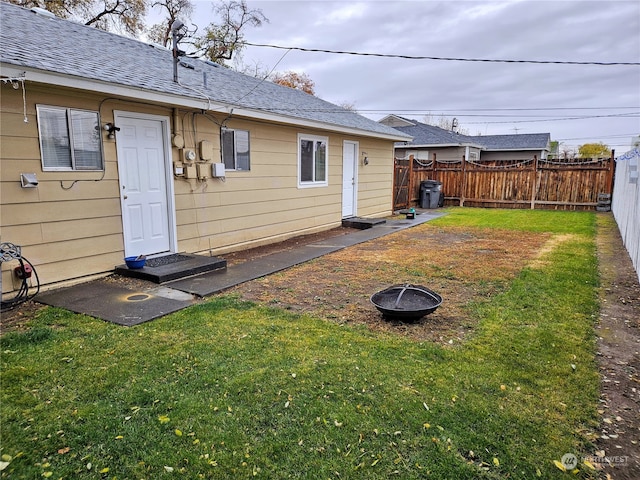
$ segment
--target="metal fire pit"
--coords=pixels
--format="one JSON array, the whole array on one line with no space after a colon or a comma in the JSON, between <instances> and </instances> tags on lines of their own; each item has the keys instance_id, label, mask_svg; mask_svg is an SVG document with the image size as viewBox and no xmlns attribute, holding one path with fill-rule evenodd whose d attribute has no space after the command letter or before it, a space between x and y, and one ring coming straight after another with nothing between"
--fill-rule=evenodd
<instances>
[{"instance_id":1,"label":"metal fire pit","mask_svg":"<svg viewBox=\"0 0 640 480\"><path fill-rule=\"evenodd\" d=\"M439 307L442 302L442 296L423 286L417 285L405 284L391 286L372 295L370 300L385 317L415 320L432 313Z\"/></svg>"}]
</instances>

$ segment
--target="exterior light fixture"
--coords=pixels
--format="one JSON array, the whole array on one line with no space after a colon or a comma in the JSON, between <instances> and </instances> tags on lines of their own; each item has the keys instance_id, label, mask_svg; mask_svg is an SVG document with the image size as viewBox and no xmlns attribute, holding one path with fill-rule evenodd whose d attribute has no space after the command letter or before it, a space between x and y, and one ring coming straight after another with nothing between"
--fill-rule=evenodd
<instances>
[{"instance_id":1,"label":"exterior light fixture","mask_svg":"<svg viewBox=\"0 0 640 480\"><path fill-rule=\"evenodd\" d=\"M114 139L115 137L115 132L120 131L120 128L116 126L112 123L106 123L104 126L104 130L108 132L108 135L107 135L109 139Z\"/></svg>"}]
</instances>

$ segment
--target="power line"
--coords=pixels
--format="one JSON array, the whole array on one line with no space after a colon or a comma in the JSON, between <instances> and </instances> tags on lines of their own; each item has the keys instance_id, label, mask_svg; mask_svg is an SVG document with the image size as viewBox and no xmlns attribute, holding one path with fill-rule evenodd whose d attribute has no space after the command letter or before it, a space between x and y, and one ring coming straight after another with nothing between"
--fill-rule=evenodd
<instances>
[{"instance_id":1,"label":"power line","mask_svg":"<svg viewBox=\"0 0 640 480\"><path fill-rule=\"evenodd\" d=\"M638 106L627 106L617 107L613 106L609 107L557 107L523 108L477 108L455 109L426 108L418 109L357 109L361 112L374 113L385 113L390 112L395 113L400 112L409 114L415 112L421 114L430 113L428 114L451 112L455 113L464 112L482 112L505 111L547 111L570 110L609 110L640 109L640 105Z\"/></svg>"},{"instance_id":2,"label":"power line","mask_svg":"<svg viewBox=\"0 0 640 480\"><path fill-rule=\"evenodd\" d=\"M544 60L523 60L501 59L488 59L426 56L416 56L393 54L389 54L358 52L296 47L288 47L270 44L261 44L249 42L244 42L244 45L249 46L309 52L335 54L358 56L365 56L385 58L396 58L412 60L456 61L461 62L500 63L535 64L579 65L616 66L640 66L640 62L592 62L570 61Z\"/></svg>"},{"instance_id":3,"label":"power line","mask_svg":"<svg viewBox=\"0 0 640 480\"><path fill-rule=\"evenodd\" d=\"M622 114L600 115L583 116L575 117L555 118L528 120L495 121L483 122L467 122L464 124L493 124L516 123L526 123L545 122L549 122L571 120L578 120L600 118L610 118L614 117L621 118L637 118L640 116L640 112L635 112L630 114Z\"/></svg>"}]
</instances>

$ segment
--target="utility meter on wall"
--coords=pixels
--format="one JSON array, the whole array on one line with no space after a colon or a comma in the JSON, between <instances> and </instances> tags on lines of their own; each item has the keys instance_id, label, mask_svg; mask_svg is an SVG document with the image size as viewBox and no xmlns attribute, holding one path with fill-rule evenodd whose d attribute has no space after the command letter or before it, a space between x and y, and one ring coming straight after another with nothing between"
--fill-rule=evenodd
<instances>
[{"instance_id":1,"label":"utility meter on wall","mask_svg":"<svg viewBox=\"0 0 640 480\"><path fill-rule=\"evenodd\" d=\"M191 162L195 161L196 157L196 152L193 150L186 150L184 154L185 155L185 159L187 162Z\"/></svg>"}]
</instances>

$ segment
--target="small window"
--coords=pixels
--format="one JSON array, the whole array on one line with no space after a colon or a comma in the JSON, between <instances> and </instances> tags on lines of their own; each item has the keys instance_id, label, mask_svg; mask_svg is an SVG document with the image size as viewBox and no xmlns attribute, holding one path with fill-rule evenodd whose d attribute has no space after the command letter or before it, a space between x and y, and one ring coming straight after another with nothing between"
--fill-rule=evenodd
<instances>
[{"instance_id":1,"label":"small window","mask_svg":"<svg viewBox=\"0 0 640 480\"><path fill-rule=\"evenodd\" d=\"M37 109L42 166L43 170L103 170L104 166L102 148L100 122L98 112L79 110L66 108L37 105Z\"/></svg>"},{"instance_id":2,"label":"small window","mask_svg":"<svg viewBox=\"0 0 640 480\"><path fill-rule=\"evenodd\" d=\"M240 130L222 129L222 155L226 170L237 170L246 171L250 170L250 156L249 135L249 131Z\"/></svg>"},{"instance_id":3,"label":"small window","mask_svg":"<svg viewBox=\"0 0 640 480\"><path fill-rule=\"evenodd\" d=\"M298 174L300 187L315 186L328 186L328 138L315 136L298 135Z\"/></svg>"}]
</instances>

